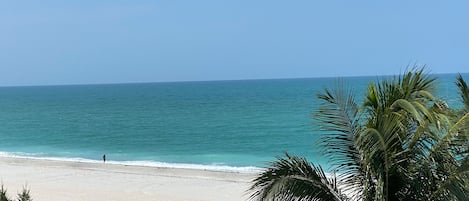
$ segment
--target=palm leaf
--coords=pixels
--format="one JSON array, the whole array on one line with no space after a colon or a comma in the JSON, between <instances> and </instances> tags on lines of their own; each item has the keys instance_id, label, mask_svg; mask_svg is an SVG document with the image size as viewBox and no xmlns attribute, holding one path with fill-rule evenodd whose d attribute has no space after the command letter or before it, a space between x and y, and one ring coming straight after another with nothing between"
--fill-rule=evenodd
<instances>
[{"instance_id":1,"label":"palm leaf","mask_svg":"<svg viewBox=\"0 0 469 201\"><path fill-rule=\"evenodd\" d=\"M467 188L466 183L469 178L469 157L466 157L462 162L459 167L452 171L448 177L441 181L437 184L438 188L436 191L434 191L428 200L446 200L469 201L469 191Z\"/></svg>"},{"instance_id":2,"label":"palm leaf","mask_svg":"<svg viewBox=\"0 0 469 201\"><path fill-rule=\"evenodd\" d=\"M464 79L462 78L461 74L458 74L456 84L459 89L459 93L463 102L465 109L466 112L469 112L469 88L466 83Z\"/></svg>"},{"instance_id":3,"label":"palm leaf","mask_svg":"<svg viewBox=\"0 0 469 201\"><path fill-rule=\"evenodd\" d=\"M250 190L255 192L251 196L252 200L266 201L267 200L282 200L286 201L307 200L325 200L336 201L345 200L345 196L341 194L334 179L328 179L320 166L315 166L307 161L305 158L301 158L296 156L292 156L286 153L284 158L281 157L277 157L277 161L271 163L271 167L254 179L253 184Z\"/></svg>"},{"instance_id":4,"label":"palm leaf","mask_svg":"<svg viewBox=\"0 0 469 201\"><path fill-rule=\"evenodd\" d=\"M347 190L356 200L361 196L360 192L365 179L362 168L359 151L355 144L355 138L360 128L359 106L355 103L353 91L346 88L343 83L339 82L332 90L325 89L323 93L316 96L322 101L316 113L317 120L321 131L325 133L318 143L323 147L322 153L328 158L333 170L339 173L342 182L347 186Z\"/></svg>"}]
</instances>

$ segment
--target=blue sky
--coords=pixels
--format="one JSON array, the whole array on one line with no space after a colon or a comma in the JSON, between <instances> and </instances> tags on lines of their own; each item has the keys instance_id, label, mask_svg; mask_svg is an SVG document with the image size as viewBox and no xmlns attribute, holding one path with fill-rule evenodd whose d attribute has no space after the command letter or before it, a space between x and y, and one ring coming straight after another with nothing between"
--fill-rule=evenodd
<instances>
[{"instance_id":1,"label":"blue sky","mask_svg":"<svg viewBox=\"0 0 469 201\"><path fill-rule=\"evenodd\" d=\"M144 1L140 0L126 1L109 0L53 1L0 1L0 85L34 85L102 83L182 81L193 80L210 80L348 76L393 74L401 72L407 65L426 64L433 73L469 72L469 50L468 1L406 1L402 0L388 1L333 0L321 1L257 1L187 0Z\"/></svg>"}]
</instances>

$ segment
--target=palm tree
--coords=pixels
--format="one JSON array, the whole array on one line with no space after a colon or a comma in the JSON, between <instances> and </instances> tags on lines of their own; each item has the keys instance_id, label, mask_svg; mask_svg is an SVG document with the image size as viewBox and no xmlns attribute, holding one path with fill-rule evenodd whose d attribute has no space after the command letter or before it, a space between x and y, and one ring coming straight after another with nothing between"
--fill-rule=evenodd
<instances>
[{"instance_id":1,"label":"palm tree","mask_svg":"<svg viewBox=\"0 0 469 201\"><path fill-rule=\"evenodd\" d=\"M32 199L30 195L30 190L27 186L23 186L23 190L19 193L17 195L17 200L20 201L32 201ZM7 190L2 183L1 185L0 183L0 201L15 201L7 196Z\"/></svg>"},{"instance_id":2,"label":"palm tree","mask_svg":"<svg viewBox=\"0 0 469 201\"><path fill-rule=\"evenodd\" d=\"M407 200L468 200L469 192L467 185L469 174L468 144L469 140L469 118L468 107L462 112L455 112L433 96L434 84L435 79L426 74L423 68L407 72L390 80L385 80L369 86L366 97L362 105L357 104L351 90L339 85L332 90L327 90L317 96L322 102L317 111L317 120L327 134L320 141L324 155L330 159L331 172L338 173L327 177L321 167L310 163L303 158L287 154L271 164L269 168L256 178L250 190L254 192L250 198L257 200ZM469 103L469 91L463 79L459 75L457 84L467 107Z\"/></svg>"}]
</instances>

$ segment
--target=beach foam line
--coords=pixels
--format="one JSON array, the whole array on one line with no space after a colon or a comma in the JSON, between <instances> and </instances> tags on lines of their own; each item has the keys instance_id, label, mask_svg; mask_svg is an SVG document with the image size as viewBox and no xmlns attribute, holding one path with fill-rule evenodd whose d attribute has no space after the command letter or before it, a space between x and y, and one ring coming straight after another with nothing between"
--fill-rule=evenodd
<instances>
[{"instance_id":1,"label":"beach foam line","mask_svg":"<svg viewBox=\"0 0 469 201\"><path fill-rule=\"evenodd\" d=\"M115 161L111 160L105 162L108 164L120 165L129 166L139 166L161 168L187 169L198 170L210 171L221 172L225 172L240 173L249 174L260 173L266 169L258 167L252 166L244 166L240 167L223 165L208 165L198 164L176 163L172 163L153 161ZM0 152L0 157L20 158L25 159L49 160L54 161L75 162L88 163L99 164L104 162L100 160L95 160L83 158L48 157L40 156L35 155L37 154L20 153Z\"/></svg>"}]
</instances>

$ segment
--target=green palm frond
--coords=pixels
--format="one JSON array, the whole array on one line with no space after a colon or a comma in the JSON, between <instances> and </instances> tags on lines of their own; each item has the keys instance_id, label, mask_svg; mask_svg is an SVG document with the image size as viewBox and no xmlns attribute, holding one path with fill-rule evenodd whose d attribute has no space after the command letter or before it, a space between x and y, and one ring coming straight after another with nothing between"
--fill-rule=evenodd
<instances>
[{"instance_id":1,"label":"green palm frond","mask_svg":"<svg viewBox=\"0 0 469 201\"><path fill-rule=\"evenodd\" d=\"M465 201L469 200L469 190L466 185L469 180L469 155L468 151L469 147L469 124L469 112L463 116L450 128L448 132L438 143L432 153L432 154L440 157L433 157L441 160L438 162L442 164L444 169L443 174L445 179L437 182L438 189L432 194L432 198L444 197L446 198L450 197L460 201Z\"/></svg>"},{"instance_id":2,"label":"green palm frond","mask_svg":"<svg viewBox=\"0 0 469 201\"><path fill-rule=\"evenodd\" d=\"M409 166L410 170L409 181L410 186L406 189L411 193L406 196L414 200L466 200L469 195L466 183L468 181L467 166L466 162L467 154L463 154L461 150L467 150L468 144L467 137L467 133L461 131L468 130L466 124L469 120L469 113L457 119L454 123L447 122L443 129L439 130L433 129L427 129L426 134L419 140L418 145L413 147L414 155L408 157L414 161L413 165ZM430 134L433 132L442 132L442 134ZM424 148L418 152L419 146ZM401 192L407 191L401 189Z\"/></svg>"},{"instance_id":3,"label":"green palm frond","mask_svg":"<svg viewBox=\"0 0 469 201\"><path fill-rule=\"evenodd\" d=\"M460 95L465 108L465 111L468 112L469 112L469 88L466 83L464 79L462 77L460 73L457 77L457 79L456 84L459 90L459 93Z\"/></svg>"},{"instance_id":4,"label":"green palm frond","mask_svg":"<svg viewBox=\"0 0 469 201\"><path fill-rule=\"evenodd\" d=\"M2 182L0 185L0 201L12 201L8 198L7 194L7 190L4 186Z\"/></svg>"},{"instance_id":5,"label":"green palm frond","mask_svg":"<svg viewBox=\"0 0 469 201\"><path fill-rule=\"evenodd\" d=\"M411 70L404 73L398 76L394 77L394 82L398 82L396 84L400 89L403 96L400 98L408 98L411 96L415 96L417 92L425 91L431 94L435 88L434 83L436 79L435 77L431 77L425 70L425 66L421 67L415 65Z\"/></svg>"},{"instance_id":6,"label":"green palm frond","mask_svg":"<svg viewBox=\"0 0 469 201\"><path fill-rule=\"evenodd\" d=\"M414 71L410 71L398 76L394 76L391 80L383 80L379 82L370 88L366 99L364 105L369 109L373 111L380 110L387 108L391 108L391 105L395 103L397 100L401 99L411 101L409 100L424 102L431 100L436 100L432 94L435 88L434 84L436 78L432 77L425 73L424 68L420 68L414 67L415 69Z\"/></svg>"},{"instance_id":7,"label":"green palm frond","mask_svg":"<svg viewBox=\"0 0 469 201\"><path fill-rule=\"evenodd\" d=\"M21 192L17 194L17 200L20 201L32 201L30 190L27 186L24 186L22 191Z\"/></svg>"},{"instance_id":8,"label":"green palm frond","mask_svg":"<svg viewBox=\"0 0 469 201\"><path fill-rule=\"evenodd\" d=\"M468 154L469 144L468 146L469 140L469 112L463 116L459 118L456 122L449 127L445 134L440 137L442 138L432 138L436 141L432 147L429 157L432 157L432 154L441 154L442 152L446 152L454 158L464 158Z\"/></svg>"},{"instance_id":9,"label":"green palm frond","mask_svg":"<svg viewBox=\"0 0 469 201\"><path fill-rule=\"evenodd\" d=\"M359 106L356 104L352 90L348 90L343 83L339 83L331 90L325 89L325 92L316 96L322 101L316 113L317 120L320 127L321 131L327 133L320 139L319 144L324 148L322 152L329 160L331 163L333 171L337 171L341 180L347 187L349 192L356 198L361 197L357 188L361 188L366 176L363 173L359 151L355 144L355 139L360 130Z\"/></svg>"},{"instance_id":10,"label":"green palm frond","mask_svg":"<svg viewBox=\"0 0 469 201\"><path fill-rule=\"evenodd\" d=\"M307 161L306 159L290 155L286 153L284 158L280 157L277 157L277 161L271 163L271 167L270 167L256 178L250 190L254 192L251 196L251 199L260 201L275 200L293 201L300 200L324 200L337 201L346 200L345 196L340 193L334 178L327 178L324 172L320 166L315 166Z\"/></svg>"},{"instance_id":11,"label":"green palm frond","mask_svg":"<svg viewBox=\"0 0 469 201\"><path fill-rule=\"evenodd\" d=\"M449 174L443 179L438 180L436 186L438 187L436 191L433 192L428 200L430 201L435 200L446 200L469 201L469 190L466 183L469 179L469 157L464 158L459 166L455 168L453 166L452 171L448 171ZM451 168L450 166L445 168Z\"/></svg>"},{"instance_id":12,"label":"green palm frond","mask_svg":"<svg viewBox=\"0 0 469 201\"><path fill-rule=\"evenodd\" d=\"M401 129L400 124L398 121L399 116L391 114L385 118L377 118L376 124L372 127L368 128L363 132L362 132L357 140L358 147L363 152L362 157L362 163L369 168L369 172L376 181L376 191L375 196L381 197L387 200L391 185L390 182L391 168L399 166L399 163L404 162L399 157L401 141L396 133Z\"/></svg>"}]
</instances>

